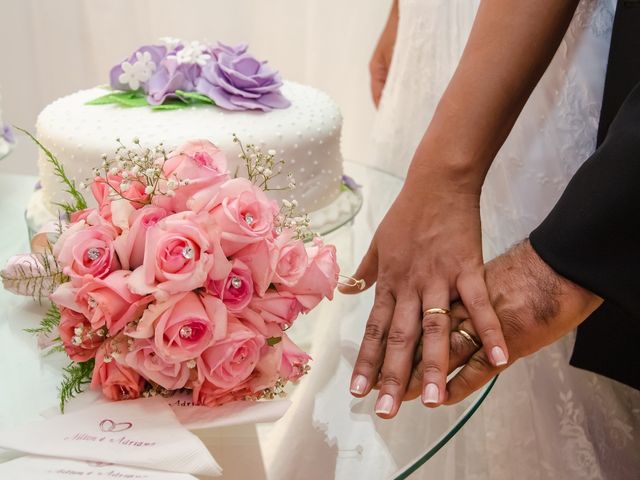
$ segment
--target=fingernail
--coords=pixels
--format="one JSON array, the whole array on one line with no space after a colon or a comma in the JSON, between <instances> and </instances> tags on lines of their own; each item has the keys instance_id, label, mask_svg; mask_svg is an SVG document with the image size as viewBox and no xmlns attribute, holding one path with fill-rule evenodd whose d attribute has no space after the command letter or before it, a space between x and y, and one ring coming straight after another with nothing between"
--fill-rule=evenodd
<instances>
[{"instance_id":1,"label":"fingernail","mask_svg":"<svg viewBox=\"0 0 640 480\"><path fill-rule=\"evenodd\" d=\"M492 347L491 354L495 365L498 366L506 365L507 363L507 358L502 348L498 346Z\"/></svg>"},{"instance_id":2,"label":"fingernail","mask_svg":"<svg viewBox=\"0 0 640 480\"><path fill-rule=\"evenodd\" d=\"M385 394L377 401L375 411L378 414L389 414L393 407L393 398L390 394Z\"/></svg>"},{"instance_id":3,"label":"fingernail","mask_svg":"<svg viewBox=\"0 0 640 480\"><path fill-rule=\"evenodd\" d=\"M367 385L367 378L362 375L357 375L353 380L350 389L351 393L358 394L363 394Z\"/></svg>"},{"instance_id":4,"label":"fingernail","mask_svg":"<svg viewBox=\"0 0 640 480\"><path fill-rule=\"evenodd\" d=\"M439 389L437 385L433 383L430 383L425 386L422 399L423 403L428 404L437 404L439 400Z\"/></svg>"}]
</instances>

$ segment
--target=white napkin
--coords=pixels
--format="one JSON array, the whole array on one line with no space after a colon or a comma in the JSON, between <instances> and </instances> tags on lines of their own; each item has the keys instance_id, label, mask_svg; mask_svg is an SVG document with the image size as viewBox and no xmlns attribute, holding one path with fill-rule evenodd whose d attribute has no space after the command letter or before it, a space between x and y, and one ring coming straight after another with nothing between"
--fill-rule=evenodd
<instances>
[{"instance_id":1,"label":"white napkin","mask_svg":"<svg viewBox=\"0 0 640 480\"><path fill-rule=\"evenodd\" d=\"M157 397L167 403L173 410L180 423L189 430L195 430L224 427L254 423L264 423L273 422L281 418L291 406L291 401L283 399L279 400L257 401L238 401L215 407L194 406L191 395L177 394L167 398ZM111 403L96 391L87 390L70 401L65 408L66 415L92 406ZM43 417L48 418L61 415L58 407L54 407L40 413ZM139 399L139 401L145 401L148 399ZM129 400L133 402L138 400Z\"/></svg>"},{"instance_id":2,"label":"white napkin","mask_svg":"<svg viewBox=\"0 0 640 480\"><path fill-rule=\"evenodd\" d=\"M99 403L77 411L35 422L0 432L0 447L37 455L103 462L168 471L214 476L221 476L221 469L204 445L199 439L180 424L172 410L163 399L150 398L126 401Z\"/></svg>"},{"instance_id":3,"label":"white napkin","mask_svg":"<svg viewBox=\"0 0 640 480\"><path fill-rule=\"evenodd\" d=\"M193 475L182 473L176 473L148 470L104 463L80 461L47 457L26 456L4 463L0 464L0 478L7 479L45 480L74 480L86 478L107 480L112 479L155 480L198 480Z\"/></svg>"},{"instance_id":4,"label":"white napkin","mask_svg":"<svg viewBox=\"0 0 640 480\"><path fill-rule=\"evenodd\" d=\"M194 406L190 396L183 396L177 395L166 400L183 426L191 430L197 430L233 426L254 423L263 423L275 421L282 417L291 405L290 400L246 401L238 401L215 407Z\"/></svg>"}]
</instances>

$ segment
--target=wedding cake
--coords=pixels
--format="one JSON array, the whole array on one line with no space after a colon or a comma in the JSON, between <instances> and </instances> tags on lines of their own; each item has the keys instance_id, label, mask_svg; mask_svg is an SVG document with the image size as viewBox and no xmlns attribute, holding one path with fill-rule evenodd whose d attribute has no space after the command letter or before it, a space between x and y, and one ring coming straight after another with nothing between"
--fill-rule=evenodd
<instances>
[{"instance_id":1,"label":"wedding cake","mask_svg":"<svg viewBox=\"0 0 640 480\"><path fill-rule=\"evenodd\" d=\"M234 135L245 145L253 145L270 153L280 161L281 174L274 178L270 194L279 200L296 200L302 213L312 213L312 222L318 228L354 210L354 198L343 198L344 186L340 142L342 118L338 107L328 95L312 87L282 80L277 72L248 53L246 44L233 47L220 44L214 47L195 42L187 43L167 38L163 44L143 46L111 70L109 87L98 87L80 91L54 101L39 114L36 127L36 137L61 162L67 175L79 185L92 178L94 169L101 165L101 156L113 154L120 142L127 144L134 139L151 148L161 143L168 152L188 140L199 138L209 140L221 149L227 158L230 171L246 175L239 159L241 144L234 141ZM46 155L40 152L38 163L40 181L27 209L27 219L33 229L56 216L56 204L63 202L67 195Z\"/></svg>"}]
</instances>

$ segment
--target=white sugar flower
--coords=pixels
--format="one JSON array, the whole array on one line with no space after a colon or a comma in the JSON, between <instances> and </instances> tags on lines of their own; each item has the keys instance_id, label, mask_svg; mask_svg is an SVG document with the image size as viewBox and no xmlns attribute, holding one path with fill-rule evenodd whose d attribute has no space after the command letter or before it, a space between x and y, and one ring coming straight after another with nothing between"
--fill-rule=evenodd
<instances>
[{"instance_id":1,"label":"white sugar flower","mask_svg":"<svg viewBox=\"0 0 640 480\"><path fill-rule=\"evenodd\" d=\"M129 190L130 186L131 185L127 182L122 182L120 185L120 189L123 193L124 192L128 190Z\"/></svg>"},{"instance_id":2,"label":"white sugar flower","mask_svg":"<svg viewBox=\"0 0 640 480\"><path fill-rule=\"evenodd\" d=\"M121 67L123 71L118 77L118 81L124 84L127 84L131 90L137 90L140 86L141 82L145 82L149 80L156 67L155 63L151 60L151 56L149 52L137 52L136 55L137 61L132 64L126 61L121 64Z\"/></svg>"},{"instance_id":3,"label":"white sugar flower","mask_svg":"<svg viewBox=\"0 0 640 480\"><path fill-rule=\"evenodd\" d=\"M145 192L146 194L150 194L154 191L154 187L151 185L149 185L145 187Z\"/></svg>"},{"instance_id":4,"label":"white sugar flower","mask_svg":"<svg viewBox=\"0 0 640 480\"><path fill-rule=\"evenodd\" d=\"M201 66L206 65L211 58L211 55L209 54L207 45L195 41L185 45L183 49L179 50L175 55L178 64L197 64Z\"/></svg>"},{"instance_id":5,"label":"white sugar flower","mask_svg":"<svg viewBox=\"0 0 640 480\"><path fill-rule=\"evenodd\" d=\"M159 40L162 44L166 46L168 50L173 50L181 44L182 44L182 40L179 39L174 37L166 36L165 37L161 37Z\"/></svg>"},{"instance_id":6,"label":"white sugar flower","mask_svg":"<svg viewBox=\"0 0 640 480\"><path fill-rule=\"evenodd\" d=\"M275 156L277 152L273 149L269 149L268 152L269 155L274 156Z\"/></svg>"}]
</instances>

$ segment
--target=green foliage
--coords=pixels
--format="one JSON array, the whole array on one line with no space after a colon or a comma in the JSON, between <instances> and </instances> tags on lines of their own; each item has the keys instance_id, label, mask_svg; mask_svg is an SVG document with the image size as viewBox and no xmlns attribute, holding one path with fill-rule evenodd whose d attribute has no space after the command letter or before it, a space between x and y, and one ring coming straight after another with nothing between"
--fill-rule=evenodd
<instances>
[{"instance_id":1,"label":"green foliage","mask_svg":"<svg viewBox=\"0 0 640 480\"><path fill-rule=\"evenodd\" d=\"M169 97L161 105L150 105L143 91L138 90L134 91L115 91L90 101L85 104L90 105L96 105L117 104L123 107L137 107L150 106L152 110L162 111L175 110L198 105L215 105L215 102L205 95L195 92L189 92L178 90L175 93L175 97Z\"/></svg>"},{"instance_id":2,"label":"green foliage","mask_svg":"<svg viewBox=\"0 0 640 480\"><path fill-rule=\"evenodd\" d=\"M39 327L30 329L25 329L25 332L32 334L42 334L46 335L52 333L53 331L59 324L61 316L60 312L57 306L52 303L40 323Z\"/></svg>"},{"instance_id":3,"label":"green foliage","mask_svg":"<svg viewBox=\"0 0 640 480\"><path fill-rule=\"evenodd\" d=\"M78 363L73 362L63 369L65 373L61 384L59 390L60 409L63 414L67 402L83 391L85 386L91 382L95 362L94 358L87 361Z\"/></svg>"},{"instance_id":4,"label":"green foliage","mask_svg":"<svg viewBox=\"0 0 640 480\"><path fill-rule=\"evenodd\" d=\"M149 105L145 95L140 89L135 91L118 91L110 93L87 102L87 105L94 105L117 104L124 107L136 107L147 106Z\"/></svg>"},{"instance_id":5,"label":"green foliage","mask_svg":"<svg viewBox=\"0 0 640 480\"><path fill-rule=\"evenodd\" d=\"M54 173L66 187L65 192L69 194L73 199L73 203L55 204L60 207L68 214L87 208L87 204L82 194L76 187L74 181L68 178L64 170L62 163L29 132L16 126L16 129L22 132L32 139L45 154L48 160L52 165L54 169Z\"/></svg>"}]
</instances>

